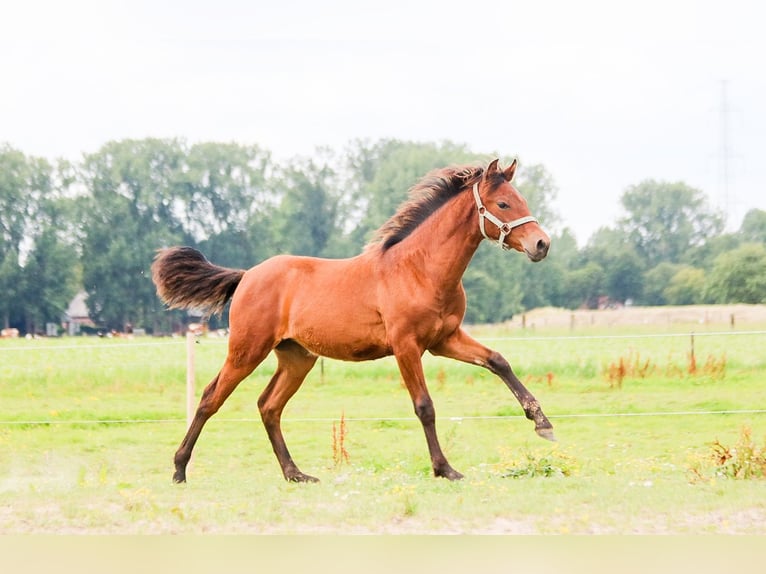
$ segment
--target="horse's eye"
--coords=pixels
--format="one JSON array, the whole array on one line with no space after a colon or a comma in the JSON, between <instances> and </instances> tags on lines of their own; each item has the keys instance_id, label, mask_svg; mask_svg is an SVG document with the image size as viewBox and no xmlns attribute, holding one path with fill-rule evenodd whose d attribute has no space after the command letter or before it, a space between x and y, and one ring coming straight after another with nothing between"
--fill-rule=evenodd
<instances>
[{"instance_id":1,"label":"horse's eye","mask_svg":"<svg viewBox=\"0 0 766 574\"><path fill-rule=\"evenodd\" d=\"M503 202L498 202L497 205L500 209L508 209L509 207L509 205L507 203Z\"/></svg>"}]
</instances>

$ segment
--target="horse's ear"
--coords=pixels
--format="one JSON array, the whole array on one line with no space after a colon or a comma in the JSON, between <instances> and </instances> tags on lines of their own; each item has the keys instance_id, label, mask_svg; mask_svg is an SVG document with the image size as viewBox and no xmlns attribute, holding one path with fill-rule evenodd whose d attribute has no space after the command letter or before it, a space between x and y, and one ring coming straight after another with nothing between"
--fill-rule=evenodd
<instances>
[{"instance_id":1,"label":"horse's ear","mask_svg":"<svg viewBox=\"0 0 766 574\"><path fill-rule=\"evenodd\" d=\"M490 177L498 173L499 171L498 167L499 159L496 159L491 162L487 168L485 173L485 177Z\"/></svg>"},{"instance_id":2,"label":"horse's ear","mask_svg":"<svg viewBox=\"0 0 766 574\"><path fill-rule=\"evenodd\" d=\"M517 159L514 159L510 166L504 170L503 174L507 182L512 182L517 166Z\"/></svg>"}]
</instances>

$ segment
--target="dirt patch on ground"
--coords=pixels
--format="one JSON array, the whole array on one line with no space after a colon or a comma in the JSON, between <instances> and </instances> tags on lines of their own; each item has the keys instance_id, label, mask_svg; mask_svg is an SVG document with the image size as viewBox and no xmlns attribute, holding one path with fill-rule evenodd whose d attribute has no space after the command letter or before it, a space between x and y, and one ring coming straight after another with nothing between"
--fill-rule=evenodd
<instances>
[{"instance_id":1,"label":"dirt patch on ground","mask_svg":"<svg viewBox=\"0 0 766 574\"><path fill-rule=\"evenodd\" d=\"M572 310L550 307L535 309L515 316L509 323L513 328L557 327L593 327L637 325L654 325L661 327L676 325L703 325L742 328L759 324L766 324L766 305L704 305L682 306L644 307L635 306L600 310Z\"/></svg>"}]
</instances>

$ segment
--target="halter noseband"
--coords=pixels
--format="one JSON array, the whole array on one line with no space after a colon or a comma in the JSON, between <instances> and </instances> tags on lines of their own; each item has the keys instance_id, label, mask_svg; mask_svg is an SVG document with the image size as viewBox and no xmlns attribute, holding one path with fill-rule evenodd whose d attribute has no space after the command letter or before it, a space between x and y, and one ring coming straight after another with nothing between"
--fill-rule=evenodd
<instances>
[{"instance_id":1,"label":"halter noseband","mask_svg":"<svg viewBox=\"0 0 766 574\"><path fill-rule=\"evenodd\" d=\"M514 228L530 222L539 223L537 219L531 215L519 218L508 222L504 222L488 211L482 202L478 190L478 181L473 184L473 193L479 216L479 225L482 235L491 242L496 243L504 250L512 249L504 243L504 239L509 235ZM493 239L488 236L485 230L485 218L499 228L500 233L498 239Z\"/></svg>"}]
</instances>

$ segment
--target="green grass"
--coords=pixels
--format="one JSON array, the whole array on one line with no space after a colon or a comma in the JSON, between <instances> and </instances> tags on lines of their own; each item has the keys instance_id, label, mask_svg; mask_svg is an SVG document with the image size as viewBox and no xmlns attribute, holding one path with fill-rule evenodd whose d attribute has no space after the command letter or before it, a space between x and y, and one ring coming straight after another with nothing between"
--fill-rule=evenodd
<instances>
[{"instance_id":1,"label":"green grass","mask_svg":"<svg viewBox=\"0 0 766 574\"><path fill-rule=\"evenodd\" d=\"M238 389L202 432L184 485L171 484L172 456L185 431L185 344L179 340L110 340L0 341L0 533L431 533L766 533L766 479L737 480L716 474L711 454L714 441L735 446L746 426L760 447L766 438L766 416L762 413L718 414L673 414L766 409L766 335L695 336L696 362L725 356L725 372L688 374L689 337L567 339L573 333L541 330L509 333L497 327L473 329L474 335L504 353L553 422L560 443L539 440L512 395L498 379L480 368L426 356L425 368L437 411L437 428L448 460L467 477L457 484L432 477L424 437L392 359L355 365L325 360L323 376L317 366L285 411L283 429L294 458L303 471L321 478L319 485L285 484L257 414L256 400L275 367L272 357ZM219 367L227 349L222 341L205 339L195 347L198 394ZM656 368L645 377L626 375L620 387L609 383L609 364L638 355ZM332 429L344 415L349 463L333 464ZM574 335L647 334L644 328L605 332L580 330ZM496 340L509 335L523 340Z\"/></svg>"}]
</instances>

